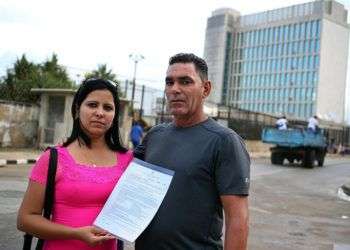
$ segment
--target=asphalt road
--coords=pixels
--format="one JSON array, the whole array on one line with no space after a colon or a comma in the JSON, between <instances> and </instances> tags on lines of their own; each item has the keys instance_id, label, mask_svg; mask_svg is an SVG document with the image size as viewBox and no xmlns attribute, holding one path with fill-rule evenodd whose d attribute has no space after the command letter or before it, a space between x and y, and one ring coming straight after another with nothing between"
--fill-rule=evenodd
<instances>
[{"instance_id":1,"label":"asphalt road","mask_svg":"<svg viewBox=\"0 0 350 250\"><path fill-rule=\"evenodd\" d=\"M252 161L252 175L250 201L250 226L249 249L256 250L300 250L341 250L350 249L350 202L340 199L337 195L338 188L343 184L350 182L350 158L326 158L325 167L310 169L301 168L295 165L279 166L272 166L267 159L260 159ZM0 250L7 250L21 249L22 239L22 234L16 230L16 214L27 184L27 177L30 166L13 166L0 167ZM126 250L132 250L133 246L127 245Z\"/></svg>"}]
</instances>

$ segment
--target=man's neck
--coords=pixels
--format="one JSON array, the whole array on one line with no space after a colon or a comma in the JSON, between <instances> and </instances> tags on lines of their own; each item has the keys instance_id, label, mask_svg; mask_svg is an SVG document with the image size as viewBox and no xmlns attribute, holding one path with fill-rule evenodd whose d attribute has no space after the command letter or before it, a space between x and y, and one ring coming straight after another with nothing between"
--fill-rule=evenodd
<instances>
[{"instance_id":1,"label":"man's neck","mask_svg":"<svg viewBox=\"0 0 350 250\"><path fill-rule=\"evenodd\" d=\"M198 124L203 122L204 121L208 119L208 116L204 114L203 114L199 117L190 117L192 118L176 117L174 115L174 124L178 127L191 127Z\"/></svg>"}]
</instances>

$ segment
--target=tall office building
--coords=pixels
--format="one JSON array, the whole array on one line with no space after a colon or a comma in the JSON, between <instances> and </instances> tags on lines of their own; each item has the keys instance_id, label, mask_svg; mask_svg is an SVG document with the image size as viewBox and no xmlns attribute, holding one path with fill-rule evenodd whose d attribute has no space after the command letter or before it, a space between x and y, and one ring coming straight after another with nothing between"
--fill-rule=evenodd
<instances>
[{"instance_id":1,"label":"tall office building","mask_svg":"<svg viewBox=\"0 0 350 250\"><path fill-rule=\"evenodd\" d=\"M344 122L345 108L345 95L349 37L350 26L347 22L347 11L339 2L322 0L243 16L238 11L231 9L219 9L214 11L207 21L204 55L209 67L209 77L213 83L213 90L209 102L226 105L247 110L278 115L285 114L291 117L305 120L316 113L321 119L340 123Z\"/></svg>"}]
</instances>

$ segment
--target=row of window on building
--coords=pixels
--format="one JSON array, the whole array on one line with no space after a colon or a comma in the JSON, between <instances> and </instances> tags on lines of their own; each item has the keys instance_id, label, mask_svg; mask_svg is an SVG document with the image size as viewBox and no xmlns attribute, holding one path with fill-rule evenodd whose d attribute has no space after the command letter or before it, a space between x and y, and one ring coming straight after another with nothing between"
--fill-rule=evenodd
<instances>
[{"instance_id":1,"label":"row of window on building","mask_svg":"<svg viewBox=\"0 0 350 250\"><path fill-rule=\"evenodd\" d=\"M297 70L298 71L313 71L319 69L319 55L315 56L310 56L292 57L275 59L259 60L255 60L243 62L238 62L234 63L232 69L234 74L250 74L265 73L293 71Z\"/></svg>"},{"instance_id":2,"label":"row of window on building","mask_svg":"<svg viewBox=\"0 0 350 250\"><path fill-rule=\"evenodd\" d=\"M318 38L320 37L320 31L321 27L320 20L314 20L312 21L302 22L291 24L272 27L253 30L249 31L239 32L234 35L234 40L233 44L234 48L247 47L251 47L261 45L273 44L280 43L285 43L285 42L302 40Z\"/></svg>"},{"instance_id":3,"label":"row of window on building","mask_svg":"<svg viewBox=\"0 0 350 250\"><path fill-rule=\"evenodd\" d=\"M279 9L271 10L256 14L248 15L241 17L240 21L243 26L249 25L247 26L254 25L268 23L275 21L283 20L293 18L301 17L313 14L316 10L321 10L321 2L310 2L308 3L302 4L283 8Z\"/></svg>"},{"instance_id":4,"label":"row of window on building","mask_svg":"<svg viewBox=\"0 0 350 250\"><path fill-rule=\"evenodd\" d=\"M244 60L259 59L265 59L273 57L282 57L300 55L318 54L320 51L320 39L312 39L308 40L293 42L289 42L271 45L252 47L240 49L233 49L233 56L234 60L241 60L246 61Z\"/></svg>"},{"instance_id":5,"label":"row of window on building","mask_svg":"<svg viewBox=\"0 0 350 250\"><path fill-rule=\"evenodd\" d=\"M311 71L309 72L283 73L277 74L264 74L244 75L242 76L238 75L234 75L232 78L231 84L229 85L230 89L247 88L263 88L286 87L292 86L296 87L300 86L301 87L316 87L318 82L318 71Z\"/></svg>"},{"instance_id":6,"label":"row of window on building","mask_svg":"<svg viewBox=\"0 0 350 250\"><path fill-rule=\"evenodd\" d=\"M231 92L230 98L229 102L234 102L235 100L239 100L240 103L253 102L259 103L260 102L285 103L283 102L294 103L302 103L306 102L311 102L315 101L316 96L315 89L311 87L309 88L294 88L272 89L244 89L238 90ZM239 99L234 99L237 95Z\"/></svg>"}]
</instances>

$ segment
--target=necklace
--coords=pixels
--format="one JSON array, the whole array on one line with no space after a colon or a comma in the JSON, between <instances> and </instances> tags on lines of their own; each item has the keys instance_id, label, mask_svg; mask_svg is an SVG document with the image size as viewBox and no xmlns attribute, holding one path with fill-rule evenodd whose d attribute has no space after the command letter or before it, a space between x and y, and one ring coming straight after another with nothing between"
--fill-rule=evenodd
<instances>
[{"instance_id":1,"label":"necklace","mask_svg":"<svg viewBox=\"0 0 350 250\"><path fill-rule=\"evenodd\" d=\"M92 155L90 151L89 153L89 149L83 149L82 153L84 157L84 160L87 164L88 165L94 168L98 167L97 166L95 162L96 161L91 160L91 157L88 157L89 154L91 156Z\"/></svg>"}]
</instances>

